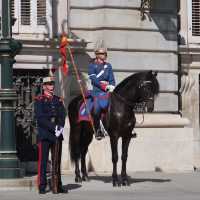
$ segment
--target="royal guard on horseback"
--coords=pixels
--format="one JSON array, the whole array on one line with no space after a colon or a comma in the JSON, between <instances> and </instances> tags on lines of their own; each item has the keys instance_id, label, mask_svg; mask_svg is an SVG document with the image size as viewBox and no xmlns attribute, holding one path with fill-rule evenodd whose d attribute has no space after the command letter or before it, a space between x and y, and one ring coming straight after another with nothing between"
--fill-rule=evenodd
<instances>
[{"instance_id":1,"label":"royal guard on horseback","mask_svg":"<svg viewBox=\"0 0 200 200\"><path fill-rule=\"evenodd\" d=\"M112 180L113 186L119 186L121 185L126 186L130 185L128 176L126 170L128 155L128 150L130 142L133 137L133 129L135 128L136 118L134 109L136 104L143 102L154 102L154 101L159 92L159 83L157 79L157 72L147 71L133 74L127 77L116 86L109 99L109 107L103 119L103 123L109 136L112 156L113 169L112 176ZM88 148L92 141L94 131L91 125L91 121L79 119L80 108L83 104L83 99L81 95L77 95L70 103L68 107L68 112L70 127L69 141L71 161L75 163L75 182L80 182L89 180L86 165L86 155L88 151ZM101 76L97 74L104 74L105 72L104 66L107 65L106 69L109 69L110 65L103 59L102 65L97 62L98 54L93 63L90 64L90 77L92 81L94 93L98 93L99 97L102 92L105 96L107 94L106 87L110 88L110 86L114 80L113 75L110 76L110 71L112 74L112 69L100 80ZM118 139L121 138L121 176L119 179L117 171L118 167L117 166L119 158L118 151ZM105 81L109 82L105 87L101 87L101 81ZM93 107L89 103L87 108L93 112ZM106 53L106 51L102 49L98 49L98 52ZM147 104L149 106L153 106L155 103ZM92 166L95 171L95 162ZM81 164L81 169L80 171L79 164ZM153 111L152 108L147 110ZM89 97L86 101L87 104L88 102ZM100 73L101 69L103 72ZM102 153L101 149L100 153Z\"/></svg>"},{"instance_id":2,"label":"royal guard on horseback","mask_svg":"<svg viewBox=\"0 0 200 200\"><path fill-rule=\"evenodd\" d=\"M35 116L37 123L38 132L37 136L38 152L38 184L39 194L46 194L47 178L46 174L47 170L47 164L49 155L49 151L51 150L52 164L52 168L51 187L53 194L68 192L62 187L61 174L61 165L60 167L61 161L62 146L63 134L63 129L65 122L65 110L62 98L54 95L55 81L53 76L43 78L43 84L42 86L43 90L43 94L36 97L34 106Z\"/></svg>"},{"instance_id":3,"label":"royal guard on horseback","mask_svg":"<svg viewBox=\"0 0 200 200\"><path fill-rule=\"evenodd\" d=\"M107 57L107 50L105 47L101 46L97 46L95 50L95 56L96 56L89 65L88 74L91 81L91 83L93 87L92 94L94 101L94 117L93 117L95 129L96 129L95 134L96 139L101 140L104 136L104 132L103 134L102 129L100 126L100 122L102 111L106 111L108 107L109 101L108 102L109 96L109 92L113 92L113 91L115 87L115 80L111 64L106 61Z\"/></svg>"}]
</instances>

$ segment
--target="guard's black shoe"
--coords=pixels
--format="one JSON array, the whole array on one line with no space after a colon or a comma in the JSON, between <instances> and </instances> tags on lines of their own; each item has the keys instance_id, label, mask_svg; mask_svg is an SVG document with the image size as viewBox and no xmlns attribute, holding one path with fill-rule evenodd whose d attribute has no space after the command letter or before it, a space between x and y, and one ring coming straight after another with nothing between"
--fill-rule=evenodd
<instances>
[{"instance_id":1,"label":"guard's black shoe","mask_svg":"<svg viewBox=\"0 0 200 200\"><path fill-rule=\"evenodd\" d=\"M101 130L99 129L97 129L95 136L96 139L99 140L100 140L105 137Z\"/></svg>"},{"instance_id":2,"label":"guard's black shoe","mask_svg":"<svg viewBox=\"0 0 200 200\"><path fill-rule=\"evenodd\" d=\"M46 191L43 189L39 189L39 194L46 194Z\"/></svg>"},{"instance_id":3,"label":"guard's black shoe","mask_svg":"<svg viewBox=\"0 0 200 200\"><path fill-rule=\"evenodd\" d=\"M58 193L68 193L68 192L67 188L61 187L59 188L58 189Z\"/></svg>"},{"instance_id":4,"label":"guard's black shoe","mask_svg":"<svg viewBox=\"0 0 200 200\"><path fill-rule=\"evenodd\" d=\"M52 191L53 194L64 193L68 193L68 190L66 188L60 187L56 190L55 189L53 190Z\"/></svg>"}]
</instances>

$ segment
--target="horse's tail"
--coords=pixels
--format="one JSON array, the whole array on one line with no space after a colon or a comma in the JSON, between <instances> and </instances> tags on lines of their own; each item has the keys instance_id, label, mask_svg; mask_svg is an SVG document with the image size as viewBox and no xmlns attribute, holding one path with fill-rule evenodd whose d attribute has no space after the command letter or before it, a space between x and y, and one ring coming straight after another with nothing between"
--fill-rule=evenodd
<instances>
[{"instance_id":1,"label":"horse's tail","mask_svg":"<svg viewBox=\"0 0 200 200\"><path fill-rule=\"evenodd\" d=\"M77 96L79 97L74 98L70 103L68 107L69 121L70 125L69 146L69 150L70 154L71 162L74 163L74 161L79 160L81 156L80 141L81 130L81 126L79 122L78 124L78 111L80 102L82 98L80 97L82 96Z\"/></svg>"}]
</instances>

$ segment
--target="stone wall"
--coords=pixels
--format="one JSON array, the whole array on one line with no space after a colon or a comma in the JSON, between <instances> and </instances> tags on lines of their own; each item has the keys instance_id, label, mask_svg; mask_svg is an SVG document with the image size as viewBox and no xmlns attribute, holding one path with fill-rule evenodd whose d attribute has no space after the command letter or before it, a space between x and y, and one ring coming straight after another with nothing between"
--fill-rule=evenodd
<instances>
[{"instance_id":1,"label":"stone wall","mask_svg":"<svg viewBox=\"0 0 200 200\"><path fill-rule=\"evenodd\" d=\"M194 141L193 145L194 157L194 164L195 168L200 168L200 140L199 121L200 123L199 114L199 85L200 63L200 46L198 40L199 37L196 37L196 43L194 37L191 41L190 33L191 27L189 28L190 21L189 15L191 15L192 10L189 10L189 4L193 3L190 1L181 1L181 8L179 13L181 17L180 23L181 29L179 33L180 38L179 53L181 64L182 77L181 80L181 88L180 88L182 99L182 113L183 117L187 117L191 121L190 125L193 129L193 133Z\"/></svg>"},{"instance_id":2,"label":"stone wall","mask_svg":"<svg viewBox=\"0 0 200 200\"><path fill-rule=\"evenodd\" d=\"M89 42L85 50L77 60L79 68L83 70L87 70L88 61L88 57L94 57L93 51L95 44L98 39L103 39L108 49L108 60L113 66L116 78L118 83L130 74L142 70L156 70L159 72L158 76L161 87L160 94L155 103L155 110L161 112L178 112L178 97L176 92L178 91L178 78L177 74L178 68L178 63L177 54L178 50L177 45L177 4L175 0L170 0L165 3L161 0L153 0L151 5L152 9L149 15L145 20L141 20L140 11L140 0L128 1L104 1L92 0L88 1L74 0L70 2L70 29L78 38L82 38Z\"/></svg>"}]
</instances>

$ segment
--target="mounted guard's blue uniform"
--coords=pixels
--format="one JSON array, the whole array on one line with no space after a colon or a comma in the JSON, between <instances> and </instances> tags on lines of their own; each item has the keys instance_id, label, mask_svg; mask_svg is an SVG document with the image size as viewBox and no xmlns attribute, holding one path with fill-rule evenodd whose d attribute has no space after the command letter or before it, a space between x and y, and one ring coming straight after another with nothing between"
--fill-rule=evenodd
<instances>
[{"instance_id":1,"label":"mounted guard's blue uniform","mask_svg":"<svg viewBox=\"0 0 200 200\"><path fill-rule=\"evenodd\" d=\"M102 64L96 63L98 62L94 62L90 64L89 65L88 74L91 81L93 87L92 96L93 96L95 101L94 108L95 114L100 114L102 109L103 109L107 108L108 104L108 94L102 86L103 81L104 82L107 82L107 85L111 85L115 86L115 81L113 73L111 64L106 62L105 62Z\"/></svg>"}]
</instances>

